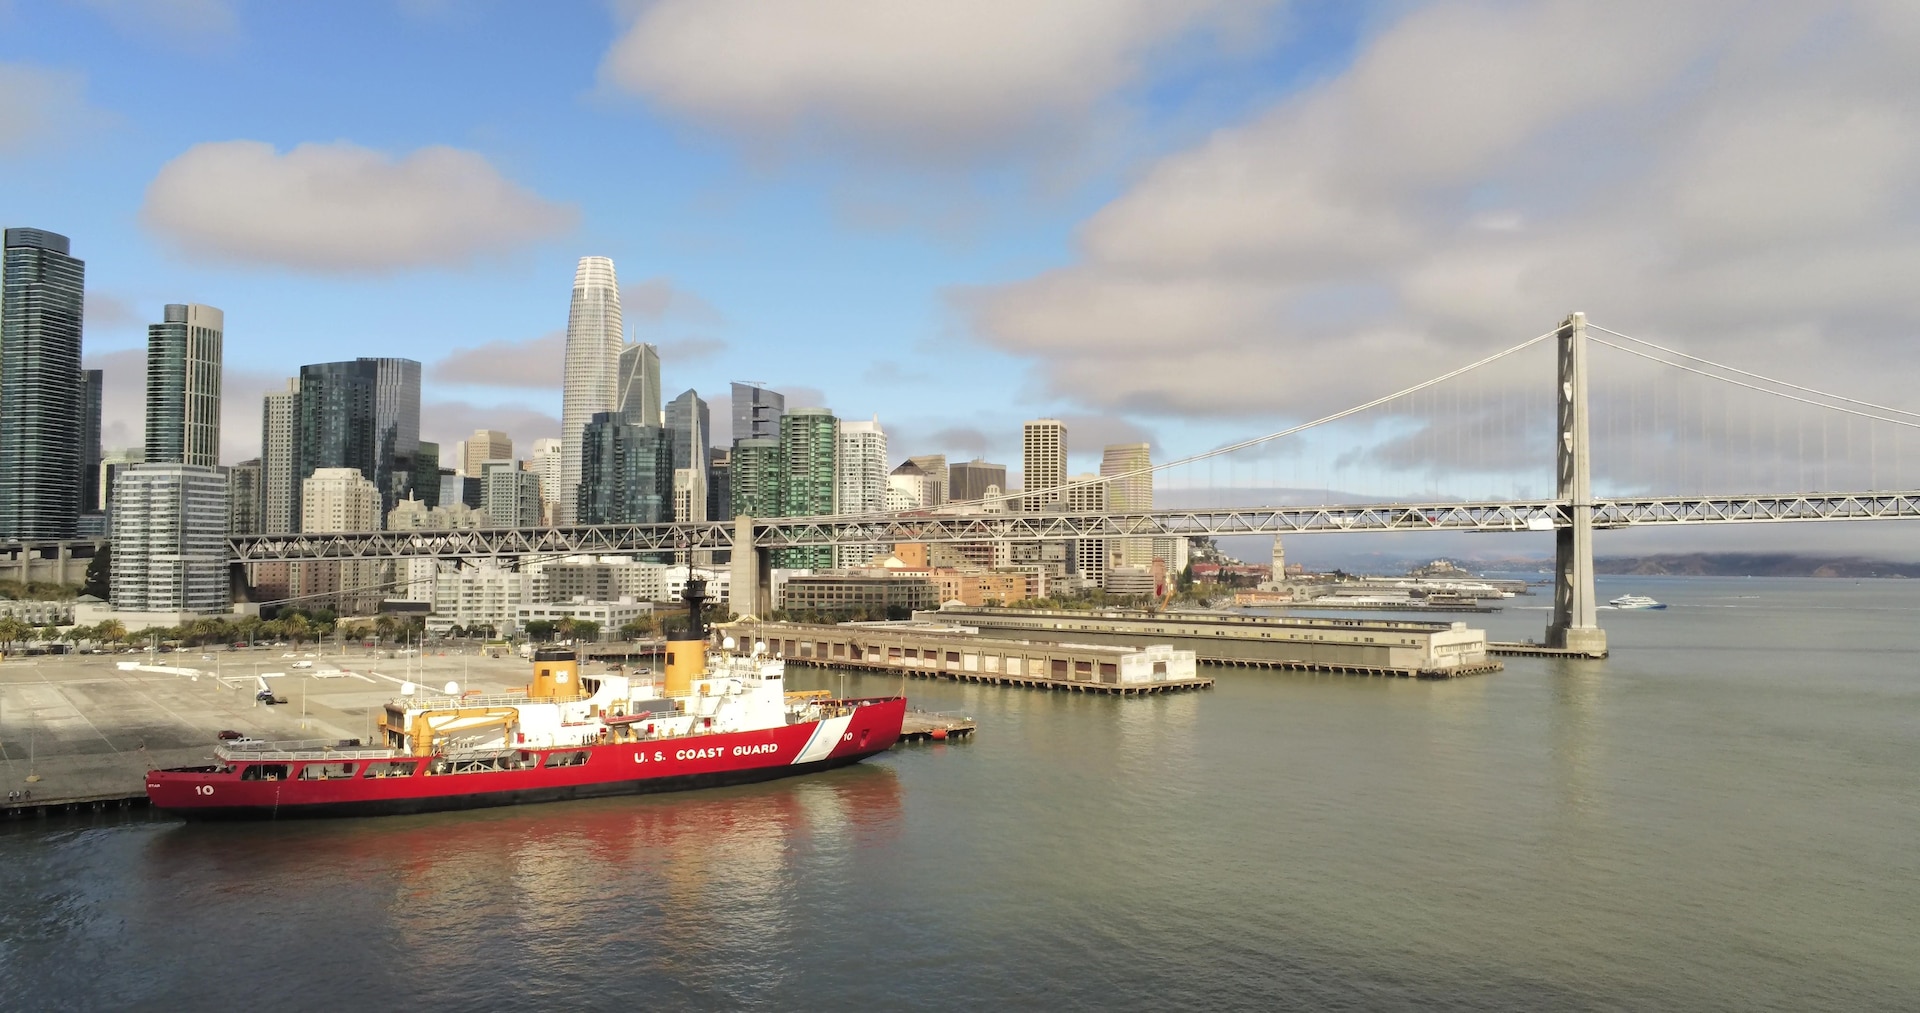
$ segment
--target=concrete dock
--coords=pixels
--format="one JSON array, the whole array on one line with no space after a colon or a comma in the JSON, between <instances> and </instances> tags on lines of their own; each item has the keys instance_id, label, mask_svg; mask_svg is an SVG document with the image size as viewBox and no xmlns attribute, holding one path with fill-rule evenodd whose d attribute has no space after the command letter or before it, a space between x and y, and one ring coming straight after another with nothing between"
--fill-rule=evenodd
<instances>
[{"instance_id":1,"label":"concrete dock","mask_svg":"<svg viewBox=\"0 0 1920 1013\"><path fill-rule=\"evenodd\" d=\"M976 730L977 725L973 718L961 715L909 710L903 721L900 739L907 742L958 740L968 738Z\"/></svg>"}]
</instances>

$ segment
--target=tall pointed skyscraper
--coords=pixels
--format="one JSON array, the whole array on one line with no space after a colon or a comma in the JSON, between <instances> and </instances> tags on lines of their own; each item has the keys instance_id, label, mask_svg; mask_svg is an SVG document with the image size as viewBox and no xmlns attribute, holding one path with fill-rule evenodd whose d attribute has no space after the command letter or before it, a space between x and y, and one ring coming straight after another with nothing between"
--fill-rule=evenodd
<instances>
[{"instance_id":1,"label":"tall pointed skyscraper","mask_svg":"<svg viewBox=\"0 0 1920 1013\"><path fill-rule=\"evenodd\" d=\"M563 373L562 439L563 453L560 486L556 498L556 524L573 524L577 514L577 492L581 478L581 449L584 428L595 414L618 410L618 365L624 339L618 283L611 258L591 256L580 259L573 285Z\"/></svg>"},{"instance_id":2,"label":"tall pointed skyscraper","mask_svg":"<svg viewBox=\"0 0 1920 1013\"><path fill-rule=\"evenodd\" d=\"M618 376L615 408L628 423L658 427L663 425L662 395L659 352L655 345L644 343L624 345L618 357Z\"/></svg>"}]
</instances>

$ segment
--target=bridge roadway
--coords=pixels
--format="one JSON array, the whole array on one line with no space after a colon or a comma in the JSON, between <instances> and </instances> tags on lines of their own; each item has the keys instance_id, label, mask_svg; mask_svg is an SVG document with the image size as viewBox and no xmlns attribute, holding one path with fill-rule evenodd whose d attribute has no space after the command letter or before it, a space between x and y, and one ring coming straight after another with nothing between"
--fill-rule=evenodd
<instances>
[{"instance_id":1,"label":"bridge roadway","mask_svg":"<svg viewBox=\"0 0 1920 1013\"><path fill-rule=\"evenodd\" d=\"M415 530L235 536L229 540L232 563L308 560L519 557L738 549L750 528L751 546L761 550L824 545L884 545L905 542L1019 542L1124 537L1410 531L1552 531L1572 525L1572 507L1559 500L1385 503L1109 513L906 514L747 519L682 523L436 531ZM1744 524L1807 521L1920 519L1920 490L1772 495L1596 498L1592 504L1593 527L1600 529L1701 524Z\"/></svg>"}]
</instances>

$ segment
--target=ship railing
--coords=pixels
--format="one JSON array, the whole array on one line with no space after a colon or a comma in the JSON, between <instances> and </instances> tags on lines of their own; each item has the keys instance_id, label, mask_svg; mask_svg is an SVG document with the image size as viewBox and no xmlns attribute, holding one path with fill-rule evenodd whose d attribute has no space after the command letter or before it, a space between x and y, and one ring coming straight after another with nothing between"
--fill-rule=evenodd
<instances>
[{"instance_id":1,"label":"ship railing","mask_svg":"<svg viewBox=\"0 0 1920 1013\"><path fill-rule=\"evenodd\" d=\"M302 742L246 744L216 747L215 754L230 762L255 762L318 761L339 762L368 759L388 759L409 755L402 751L386 747L368 746L341 746L331 740L310 740Z\"/></svg>"}]
</instances>

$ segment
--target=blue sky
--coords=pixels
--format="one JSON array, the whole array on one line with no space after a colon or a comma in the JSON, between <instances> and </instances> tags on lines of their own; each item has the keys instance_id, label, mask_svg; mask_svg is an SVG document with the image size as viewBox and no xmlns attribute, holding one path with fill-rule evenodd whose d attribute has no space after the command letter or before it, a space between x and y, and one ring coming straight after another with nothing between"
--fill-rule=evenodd
<instances>
[{"instance_id":1,"label":"blue sky","mask_svg":"<svg viewBox=\"0 0 1920 1013\"><path fill-rule=\"evenodd\" d=\"M1698 354L1881 403L1905 405L1920 360L1920 7L1900 0L1701 0L1685 5L1567 0L0 0L0 219L69 234L88 265L90 363L108 369L110 445L136 443L144 325L169 301L204 301L227 313L226 457L256 447L259 394L304 363L359 355L408 355L427 364L423 434L449 443L478 425L509 429L520 445L558 432L557 335L579 256L611 256L627 291L627 321L663 351L668 395L691 386L714 399L729 379L764 381L848 417L880 416L895 454L945 452L1017 463L1019 423L1044 414L1067 419L1079 470L1105 442L1151 438L1159 460L1315 417L1426 378L1550 328L1570 310ZM1408 463L1427 449L1462 443L1412 404L1246 463L1242 484L1455 494L1545 486L1545 476ZM1623 489L1723 456L1738 442L1706 425L1632 431L1608 471ZM1447 410L1539 394L1544 361L1482 380ZM1895 481L1879 460L1852 459L1827 484ZM1635 363L1612 366L1615 418L1634 402Z\"/></svg>"}]
</instances>

